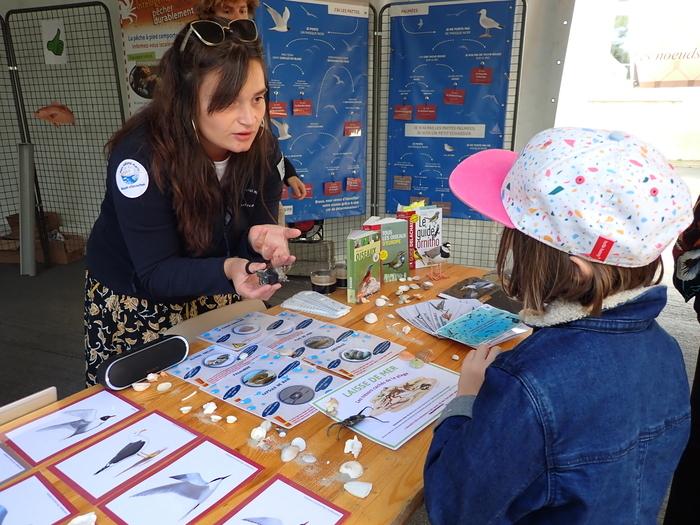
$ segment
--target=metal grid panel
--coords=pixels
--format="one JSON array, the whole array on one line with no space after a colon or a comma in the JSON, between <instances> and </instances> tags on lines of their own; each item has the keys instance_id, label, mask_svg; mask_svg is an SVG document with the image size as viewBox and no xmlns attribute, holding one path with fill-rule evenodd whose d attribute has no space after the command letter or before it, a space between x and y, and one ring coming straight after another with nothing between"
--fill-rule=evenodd
<instances>
[{"instance_id":1,"label":"metal grid panel","mask_svg":"<svg viewBox=\"0 0 700 525\"><path fill-rule=\"evenodd\" d=\"M35 148L35 161L37 176L45 210L58 212L62 219L62 231L87 236L99 212L99 207L104 194L106 163L103 147L113 132L121 126L124 118L109 13L104 4L95 2L42 8L10 11L7 16L16 56L25 109L28 116L29 137ZM65 41L68 63L64 65L45 65L42 45L41 20L62 19L65 30ZM35 111L54 102L67 105L75 116L75 125L54 126L33 116Z\"/></svg>"},{"instance_id":2,"label":"metal grid panel","mask_svg":"<svg viewBox=\"0 0 700 525\"><path fill-rule=\"evenodd\" d=\"M4 19L0 18L0 167L0 236L9 234L10 228L5 219L6 216L19 212L19 186L17 145L21 140L16 112L7 59L6 48L6 27Z\"/></svg>"}]
</instances>

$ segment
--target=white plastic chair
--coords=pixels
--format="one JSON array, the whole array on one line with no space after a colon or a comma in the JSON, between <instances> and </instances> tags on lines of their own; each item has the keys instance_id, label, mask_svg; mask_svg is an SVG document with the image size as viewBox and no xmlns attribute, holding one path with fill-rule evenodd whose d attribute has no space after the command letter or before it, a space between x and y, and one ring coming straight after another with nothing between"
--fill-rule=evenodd
<instances>
[{"instance_id":1,"label":"white plastic chair","mask_svg":"<svg viewBox=\"0 0 700 525\"><path fill-rule=\"evenodd\" d=\"M50 387L10 403L4 406L0 407L0 425L6 423L57 401L57 390L55 386Z\"/></svg>"}]
</instances>

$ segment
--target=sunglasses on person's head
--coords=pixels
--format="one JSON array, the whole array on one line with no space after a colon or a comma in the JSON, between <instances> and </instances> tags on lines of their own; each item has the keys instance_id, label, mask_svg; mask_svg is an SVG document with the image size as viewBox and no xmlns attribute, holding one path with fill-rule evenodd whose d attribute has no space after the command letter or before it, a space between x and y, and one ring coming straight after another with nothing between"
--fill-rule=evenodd
<instances>
[{"instance_id":1,"label":"sunglasses on person's head","mask_svg":"<svg viewBox=\"0 0 700 525\"><path fill-rule=\"evenodd\" d=\"M188 42L191 35L195 35L202 43L208 46L216 46L222 44L226 38L226 31L230 32L235 38L243 42L253 42L257 40L258 34L256 24L251 19L238 19L232 21L227 25L222 25L215 21L211 20L198 20L190 23L188 30L183 39L180 48L180 52L183 52Z\"/></svg>"}]
</instances>

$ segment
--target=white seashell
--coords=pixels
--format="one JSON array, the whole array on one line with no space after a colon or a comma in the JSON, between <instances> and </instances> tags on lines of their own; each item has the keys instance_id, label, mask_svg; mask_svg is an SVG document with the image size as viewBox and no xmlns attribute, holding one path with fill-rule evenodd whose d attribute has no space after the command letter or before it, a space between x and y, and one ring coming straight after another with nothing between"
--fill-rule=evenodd
<instances>
[{"instance_id":1,"label":"white seashell","mask_svg":"<svg viewBox=\"0 0 700 525\"><path fill-rule=\"evenodd\" d=\"M192 407L190 406L184 406L179 408L180 412L184 414L187 414L191 411Z\"/></svg>"},{"instance_id":2,"label":"white seashell","mask_svg":"<svg viewBox=\"0 0 700 525\"><path fill-rule=\"evenodd\" d=\"M377 298L375 301L375 306L380 307L382 307L386 305L387 301L381 298Z\"/></svg>"},{"instance_id":3,"label":"white seashell","mask_svg":"<svg viewBox=\"0 0 700 525\"><path fill-rule=\"evenodd\" d=\"M383 295L381 295L380 298L386 300L384 301L389 301L389 298L387 296Z\"/></svg>"},{"instance_id":4,"label":"white seashell","mask_svg":"<svg viewBox=\"0 0 700 525\"><path fill-rule=\"evenodd\" d=\"M409 288L415 290L420 289L420 286L414 283L413 283L409 285Z\"/></svg>"},{"instance_id":5,"label":"white seashell","mask_svg":"<svg viewBox=\"0 0 700 525\"><path fill-rule=\"evenodd\" d=\"M408 279L405 277L400 277L398 280L401 282L404 282Z\"/></svg>"},{"instance_id":6,"label":"white seashell","mask_svg":"<svg viewBox=\"0 0 700 525\"><path fill-rule=\"evenodd\" d=\"M279 434L280 437L286 437L287 433L284 431L280 431Z\"/></svg>"},{"instance_id":7,"label":"white seashell","mask_svg":"<svg viewBox=\"0 0 700 525\"><path fill-rule=\"evenodd\" d=\"M307 445L304 439L300 437L296 437L291 441L291 445L297 447L299 450L301 452L305 450Z\"/></svg>"},{"instance_id":8,"label":"white seashell","mask_svg":"<svg viewBox=\"0 0 700 525\"><path fill-rule=\"evenodd\" d=\"M89 513L77 516L70 521L67 525L95 525L97 518L96 512L91 512Z\"/></svg>"},{"instance_id":9,"label":"white seashell","mask_svg":"<svg viewBox=\"0 0 700 525\"><path fill-rule=\"evenodd\" d=\"M422 283L421 286L424 290L427 290L433 287L435 285L430 281L426 281Z\"/></svg>"},{"instance_id":10,"label":"white seashell","mask_svg":"<svg viewBox=\"0 0 700 525\"><path fill-rule=\"evenodd\" d=\"M308 464L312 464L317 462L317 459L313 454L309 453L305 453L300 456L301 461L304 463Z\"/></svg>"},{"instance_id":11,"label":"white seashell","mask_svg":"<svg viewBox=\"0 0 700 525\"><path fill-rule=\"evenodd\" d=\"M213 414L217 408L217 407L216 403L212 402L207 402L209 403L206 403L202 406L204 415L208 415Z\"/></svg>"},{"instance_id":12,"label":"white seashell","mask_svg":"<svg viewBox=\"0 0 700 525\"><path fill-rule=\"evenodd\" d=\"M146 378L148 382L153 382L158 381L159 377L160 377L158 373L149 373Z\"/></svg>"},{"instance_id":13,"label":"white seashell","mask_svg":"<svg viewBox=\"0 0 700 525\"><path fill-rule=\"evenodd\" d=\"M411 331L411 327L407 325L403 327L402 326L402 331L404 335L406 335Z\"/></svg>"},{"instance_id":14,"label":"white seashell","mask_svg":"<svg viewBox=\"0 0 700 525\"><path fill-rule=\"evenodd\" d=\"M164 382L157 385L157 391L161 392L165 392L172 388L172 383L168 382Z\"/></svg>"},{"instance_id":15,"label":"white seashell","mask_svg":"<svg viewBox=\"0 0 700 525\"><path fill-rule=\"evenodd\" d=\"M226 417L226 421L228 424L232 424L236 422L238 418L236 416L230 415Z\"/></svg>"},{"instance_id":16,"label":"white seashell","mask_svg":"<svg viewBox=\"0 0 700 525\"><path fill-rule=\"evenodd\" d=\"M222 416L214 414L210 416L211 421L215 423L220 421L222 418Z\"/></svg>"},{"instance_id":17,"label":"white seashell","mask_svg":"<svg viewBox=\"0 0 700 525\"><path fill-rule=\"evenodd\" d=\"M398 291L402 293L406 292L410 290L410 286L406 285L401 285L398 287Z\"/></svg>"},{"instance_id":18,"label":"white seashell","mask_svg":"<svg viewBox=\"0 0 700 525\"><path fill-rule=\"evenodd\" d=\"M324 412L332 416L337 414L337 410L339 405L338 399L331 397L326 402L324 407L323 408Z\"/></svg>"},{"instance_id":19,"label":"white seashell","mask_svg":"<svg viewBox=\"0 0 700 525\"><path fill-rule=\"evenodd\" d=\"M131 385L134 390L138 392L143 391L150 387L150 383L144 382L136 382L138 383L134 383Z\"/></svg>"},{"instance_id":20,"label":"white seashell","mask_svg":"<svg viewBox=\"0 0 700 525\"><path fill-rule=\"evenodd\" d=\"M372 489L372 483L360 481L350 481L344 484L344 489L352 495L360 498L364 498L368 496Z\"/></svg>"},{"instance_id":21,"label":"white seashell","mask_svg":"<svg viewBox=\"0 0 700 525\"><path fill-rule=\"evenodd\" d=\"M399 295L398 303L400 304L404 304L408 302L409 302L409 300L406 296L402 295L400 297Z\"/></svg>"},{"instance_id":22,"label":"white seashell","mask_svg":"<svg viewBox=\"0 0 700 525\"><path fill-rule=\"evenodd\" d=\"M377 322L378 318L376 314L372 312L369 313L364 316L364 321L369 324L373 324Z\"/></svg>"},{"instance_id":23,"label":"white seashell","mask_svg":"<svg viewBox=\"0 0 700 525\"><path fill-rule=\"evenodd\" d=\"M365 304L369 303L369 299L365 297L361 297L360 299L361 303Z\"/></svg>"},{"instance_id":24,"label":"white seashell","mask_svg":"<svg viewBox=\"0 0 700 525\"><path fill-rule=\"evenodd\" d=\"M265 430L266 432L270 430L272 426L272 424L270 421L266 420L264 420L259 426Z\"/></svg>"},{"instance_id":25,"label":"white seashell","mask_svg":"<svg viewBox=\"0 0 700 525\"><path fill-rule=\"evenodd\" d=\"M362 444L359 440L356 435L351 439L346 440L344 448L344 453L349 453L353 455L356 460L362 448Z\"/></svg>"},{"instance_id":26,"label":"white seashell","mask_svg":"<svg viewBox=\"0 0 700 525\"><path fill-rule=\"evenodd\" d=\"M288 445L283 448L281 452L281 458L282 462L289 462L295 459L300 452L299 448L293 445Z\"/></svg>"},{"instance_id":27,"label":"white seashell","mask_svg":"<svg viewBox=\"0 0 700 525\"><path fill-rule=\"evenodd\" d=\"M455 354L454 353L451 357L452 360L454 361L458 361L460 359L459 355Z\"/></svg>"},{"instance_id":28,"label":"white seashell","mask_svg":"<svg viewBox=\"0 0 700 525\"><path fill-rule=\"evenodd\" d=\"M362 465L357 461L349 461L342 464L339 469L340 473L348 475L352 479L356 479L362 476L364 469Z\"/></svg>"},{"instance_id":29,"label":"white seashell","mask_svg":"<svg viewBox=\"0 0 700 525\"><path fill-rule=\"evenodd\" d=\"M396 318L394 314L387 314L387 317L390 319L394 319Z\"/></svg>"},{"instance_id":30,"label":"white seashell","mask_svg":"<svg viewBox=\"0 0 700 525\"><path fill-rule=\"evenodd\" d=\"M390 307L395 305L392 303L388 303L388 307L389 305Z\"/></svg>"},{"instance_id":31,"label":"white seashell","mask_svg":"<svg viewBox=\"0 0 700 525\"><path fill-rule=\"evenodd\" d=\"M250 436L254 441L259 441L265 438L267 431L264 429L260 427L256 427L251 430Z\"/></svg>"},{"instance_id":32,"label":"white seashell","mask_svg":"<svg viewBox=\"0 0 700 525\"><path fill-rule=\"evenodd\" d=\"M197 391L193 391L193 392L189 394L180 400L182 401L186 401L195 395L196 395Z\"/></svg>"}]
</instances>

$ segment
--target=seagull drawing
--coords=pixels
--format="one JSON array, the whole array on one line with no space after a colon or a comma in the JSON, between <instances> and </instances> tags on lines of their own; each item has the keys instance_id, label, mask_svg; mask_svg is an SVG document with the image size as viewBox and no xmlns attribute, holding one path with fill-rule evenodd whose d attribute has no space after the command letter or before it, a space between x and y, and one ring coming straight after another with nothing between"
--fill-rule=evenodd
<instances>
[{"instance_id":1,"label":"seagull drawing","mask_svg":"<svg viewBox=\"0 0 700 525\"><path fill-rule=\"evenodd\" d=\"M130 497L139 497L157 494L174 494L196 501L195 505L183 516L183 518L193 511L213 493L221 482L230 476L230 475L215 478L208 482L203 479L199 473L188 473L169 477L177 482L163 485L134 494Z\"/></svg>"},{"instance_id":2,"label":"seagull drawing","mask_svg":"<svg viewBox=\"0 0 700 525\"><path fill-rule=\"evenodd\" d=\"M148 438L143 436L143 433L147 431L143 429L135 434L136 439L122 447L109 461L106 465L94 473L95 476L107 469L111 466L132 456L139 453L144 446L148 443Z\"/></svg>"},{"instance_id":3,"label":"seagull drawing","mask_svg":"<svg viewBox=\"0 0 700 525\"><path fill-rule=\"evenodd\" d=\"M438 218L440 214L439 211L436 211L432 216L427 219L430 222L435 222Z\"/></svg>"},{"instance_id":4,"label":"seagull drawing","mask_svg":"<svg viewBox=\"0 0 700 525\"><path fill-rule=\"evenodd\" d=\"M281 32L286 32L289 30L288 23L290 16L290 12L288 7L285 8L282 15L276 10L267 4L263 3L267 11L270 15L275 25L269 30Z\"/></svg>"},{"instance_id":5,"label":"seagull drawing","mask_svg":"<svg viewBox=\"0 0 700 525\"><path fill-rule=\"evenodd\" d=\"M336 85L341 85L345 83L344 80L341 79L339 75L333 74L332 73L332 77L336 80Z\"/></svg>"},{"instance_id":6,"label":"seagull drawing","mask_svg":"<svg viewBox=\"0 0 700 525\"><path fill-rule=\"evenodd\" d=\"M341 40L345 45L347 53L348 52L350 52L357 47L359 47L359 44L350 45L345 39L341 39Z\"/></svg>"},{"instance_id":7,"label":"seagull drawing","mask_svg":"<svg viewBox=\"0 0 700 525\"><path fill-rule=\"evenodd\" d=\"M66 439L81 434L85 433L100 426L111 418L116 417L115 415L107 415L97 418L97 411L94 409L80 409L76 410L68 410L64 412L76 418L66 422L53 425L38 429L38 431L45 431L61 429L72 430L74 432L63 439Z\"/></svg>"},{"instance_id":8,"label":"seagull drawing","mask_svg":"<svg viewBox=\"0 0 700 525\"><path fill-rule=\"evenodd\" d=\"M276 127L278 135L278 140L282 141L283 140L287 140L293 136L289 133L289 123L279 121L275 119L271 119L272 124Z\"/></svg>"},{"instance_id":9,"label":"seagull drawing","mask_svg":"<svg viewBox=\"0 0 700 525\"><path fill-rule=\"evenodd\" d=\"M396 255L391 261L385 262L381 265L388 266L393 269L397 269L401 267L405 263L406 259L406 251L399 251Z\"/></svg>"},{"instance_id":10,"label":"seagull drawing","mask_svg":"<svg viewBox=\"0 0 700 525\"><path fill-rule=\"evenodd\" d=\"M481 9L477 12L480 14L479 23L485 31L479 38L489 38L493 36L489 33L491 29L504 29L498 22L487 16L487 9Z\"/></svg>"},{"instance_id":11,"label":"seagull drawing","mask_svg":"<svg viewBox=\"0 0 700 525\"><path fill-rule=\"evenodd\" d=\"M319 18L314 14L310 12L302 5L300 5L301 8L307 16L315 18Z\"/></svg>"},{"instance_id":12,"label":"seagull drawing","mask_svg":"<svg viewBox=\"0 0 700 525\"><path fill-rule=\"evenodd\" d=\"M424 24L423 20L424 19L420 18L418 23L417 25L418 29L422 29L422 28Z\"/></svg>"},{"instance_id":13,"label":"seagull drawing","mask_svg":"<svg viewBox=\"0 0 700 525\"><path fill-rule=\"evenodd\" d=\"M163 448L150 453L137 453L143 459L141 459L132 465L120 472L117 476L121 475L128 471L141 465L147 462L156 457L168 448Z\"/></svg>"},{"instance_id":14,"label":"seagull drawing","mask_svg":"<svg viewBox=\"0 0 700 525\"><path fill-rule=\"evenodd\" d=\"M334 104L328 104L323 107L324 111L325 109L329 109L333 110L337 115L338 113L338 111Z\"/></svg>"}]
</instances>

